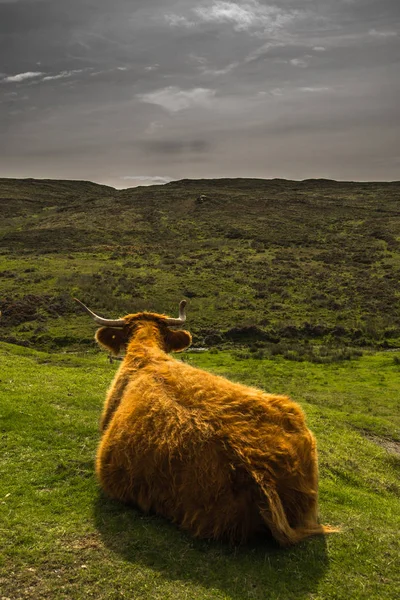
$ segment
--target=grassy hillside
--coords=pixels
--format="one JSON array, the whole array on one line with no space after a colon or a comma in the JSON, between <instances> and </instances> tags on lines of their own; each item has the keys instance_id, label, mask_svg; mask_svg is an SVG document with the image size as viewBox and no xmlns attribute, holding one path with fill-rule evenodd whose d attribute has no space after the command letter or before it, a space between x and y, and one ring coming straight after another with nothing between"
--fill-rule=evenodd
<instances>
[{"instance_id":1,"label":"grassy hillside","mask_svg":"<svg viewBox=\"0 0 400 600\"><path fill-rule=\"evenodd\" d=\"M397 564L399 549L399 402L400 351L375 352L400 347L400 183L340 183L331 181L235 180L182 181L160 186L119 191L87 182L0 179L0 540L0 598L44 600L124 600L300 600L393 600L400 586ZM188 325L197 345L211 347L206 353L183 353L181 360L272 392L289 394L302 405L318 441L321 477L320 494L321 522L342 526L341 534L312 539L284 552L265 539L240 548L193 539L169 523L103 498L95 482L93 462L99 437L98 421L104 395L117 367L94 349L92 322L71 299L75 295L103 316L115 317L140 310L153 310L177 316L179 299L188 298Z\"/></svg>"},{"instance_id":2,"label":"grassy hillside","mask_svg":"<svg viewBox=\"0 0 400 600\"><path fill-rule=\"evenodd\" d=\"M0 279L1 339L46 348L91 345L92 328L70 297L75 295L104 316L117 316L143 309L175 314L181 297L189 298L188 323L197 344L208 346L232 342L251 343L255 352L324 361L332 356L341 357L338 347L371 345L394 348L400 344L400 183L342 183L325 180L294 181L237 179L223 180L184 180L160 186L117 190L88 182L2 179L0 183Z\"/></svg>"},{"instance_id":3,"label":"grassy hillside","mask_svg":"<svg viewBox=\"0 0 400 600\"><path fill-rule=\"evenodd\" d=\"M304 407L309 425L318 439L320 460L320 509L322 522L341 526L342 532L326 538L314 537L289 550L282 550L266 539L237 548L193 539L162 519L147 515L103 497L95 482L93 460L99 437L98 421L104 394L116 368L102 356L48 354L0 342L0 448L0 597L15 600L83 600L91 597L97 600L246 600L392 600L397 597L400 583L398 568L400 515L399 489L399 420L398 401L400 352L364 356L355 362L326 365L275 360L240 359L227 352L182 355L184 360L240 381L261 385L270 391L290 394Z\"/></svg>"}]
</instances>

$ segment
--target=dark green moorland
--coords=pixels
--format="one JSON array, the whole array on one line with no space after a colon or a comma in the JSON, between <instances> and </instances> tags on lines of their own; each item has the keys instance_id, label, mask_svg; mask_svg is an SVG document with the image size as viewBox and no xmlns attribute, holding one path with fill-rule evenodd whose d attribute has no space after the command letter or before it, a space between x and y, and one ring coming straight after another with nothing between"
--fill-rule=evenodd
<instances>
[{"instance_id":1,"label":"dark green moorland","mask_svg":"<svg viewBox=\"0 0 400 600\"><path fill-rule=\"evenodd\" d=\"M184 180L161 186L117 190L87 182L0 179L0 309L3 313L2 340L43 349L92 346L91 324L70 298L75 295L101 314L117 316L144 309L175 314L181 297L190 299L190 326L197 344L209 346L233 342L257 344L268 354L286 354L293 359L301 354L317 361L335 348L372 346L387 348L400 346L400 183L343 183L321 180L299 182L279 180Z\"/></svg>"},{"instance_id":2,"label":"dark green moorland","mask_svg":"<svg viewBox=\"0 0 400 600\"><path fill-rule=\"evenodd\" d=\"M163 186L119 191L87 182L20 180L0 180L0 494L0 599L199 600L395 599L399 597L400 461L400 281L400 183L343 183L319 180L300 182L241 180L180 181ZM92 465L99 437L98 421L105 392L116 368L93 344L93 326L70 298L75 295L104 316L117 316L144 309L176 314L180 298L188 298L188 328L194 333L195 345L209 349L201 353L185 353L178 358L229 378L293 397L301 404L320 447L320 521L342 527L341 533L325 538L314 538L286 551L264 539L239 548L193 539L166 521L107 500L98 490Z\"/></svg>"}]
</instances>

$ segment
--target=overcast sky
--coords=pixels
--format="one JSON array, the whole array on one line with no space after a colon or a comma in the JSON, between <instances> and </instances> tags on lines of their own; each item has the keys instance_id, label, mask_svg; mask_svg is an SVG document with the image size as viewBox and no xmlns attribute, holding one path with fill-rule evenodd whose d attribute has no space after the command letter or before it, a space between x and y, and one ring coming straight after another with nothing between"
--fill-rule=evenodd
<instances>
[{"instance_id":1,"label":"overcast sky","mask_svg":"<svg viewBox=\"0 0 400 600\"><path fill-rule=\"evenodd\" d=\"M86 179L119 187L148 184L184 178L247 177L302 179L312 177L358 180L400 180L400 0L236 0L0 0L0 177L32 177Z\"/></svg>"}]
</instances>

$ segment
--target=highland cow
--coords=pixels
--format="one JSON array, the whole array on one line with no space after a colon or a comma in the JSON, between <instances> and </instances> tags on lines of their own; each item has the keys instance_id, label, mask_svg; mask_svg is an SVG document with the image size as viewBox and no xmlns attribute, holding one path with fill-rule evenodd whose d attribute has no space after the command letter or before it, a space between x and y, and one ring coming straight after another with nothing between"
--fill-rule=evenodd
<instances>
[{"instance_id":1,"label":"highland cow","mask_svg":"<svg viewBox=\"0 0 400 600\"><path fill-rule=\"evenodd\" d=\"M283 546L294 544L311 535L329 533L333 528L319 524L317 520L318 471L315 439L307 427L302 409L288 397L275 395L213 375L172 358L168 353L182 351L191 344L191 335L187 331L170 329L185 323L185 301L181 301L178 320L147 312L132 314L116 320L103 319L82 305L101 327L95 336L98 343L116 355L124 350L124 358L108 392L101 421L102 438L97 452L96 471L102 489L110 497L166 517L197 537L229 540L233 543L244 542L256 534L269 533Z\"/></svg>"}]
</instances>

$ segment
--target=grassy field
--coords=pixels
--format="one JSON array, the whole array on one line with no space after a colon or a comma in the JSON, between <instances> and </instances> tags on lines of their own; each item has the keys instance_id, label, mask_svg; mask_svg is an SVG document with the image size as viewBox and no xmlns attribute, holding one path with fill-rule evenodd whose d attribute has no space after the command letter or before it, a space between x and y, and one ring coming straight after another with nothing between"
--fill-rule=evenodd
<instances>
[{"instance_id":1,"label":"grassy field","mask_svg":"<svg viewBox=\"0 0 400 600\"><path fill-rule=\"evenodd\" d=\"M189 298L191 328L196 345L221 346L236 343L258 344L268 356L276 354L322 362L335 354L339 347L400 347L400 183L352 183L317 180L300 182L279 180L184 180L166 185L118 190L85 182L4 179L0 181L0 308L3 314L1 340L47 350L69 347L75 349L92 344L90 325L70 297L76 296L99 312L117 316L144 309L175 314L180 298Z\"/></svg>"},{"instance_id":2,"label":"grassy field","mask_svg":"<svg viewBox=\"0 0 400 600\"><path fill-rule=\"evenodd\" d=\"M0 598L41 600L120 599L163 600L242 599L388 599L397 598L400 582L398 569L400 516L399 453L400 441L398 399L400 371L400 353L386 352L365 355L355 360L331 364L288 361L280 357L272 359L245 358L239 353L224 352L184 353L182 360L243 382L255 384L273 392L288 393L302 404L319 444L321 480L320 503L321 521L342 526L342 531L325 539L313 538L290 550L282 550L266 539L240 548L193 539L166 521L110 501L101 495L94 477L93 460L99 436L98 421L105 391L117 366L108 362L105 354L51 354L4 343L0 345L1 375L0 380Z\"/></svg>"},{"instance_id":3,"label":"grassy field","mask_svg":"<svg viewBox=\"0 0 400 600\"><path fill-rule=\"evenodd\" d=\"M174 182L163 186L117 190L87 182L1 179L0 184L0 500L0 600L125 600L299 600L392 600L399 598L400 460L400 183L356 183L321 180L296 181L235 179ZM99 437L98 423L105 392L117 367L94 348L92 323L71 298L75 295L104 317L115 317L145 309L177 316L179 299L188 298L188 328L193 334L195 346L208 348L204 353L183 353L181 360L271 392L289 394L302 405L319 444L321 521L342 527L341 532L324 539L316 537L285 551L265 539L239 548L193 539L165 521L108 500L99 491L94 474L94 458Z\"/></svg>"}]
</instances>

